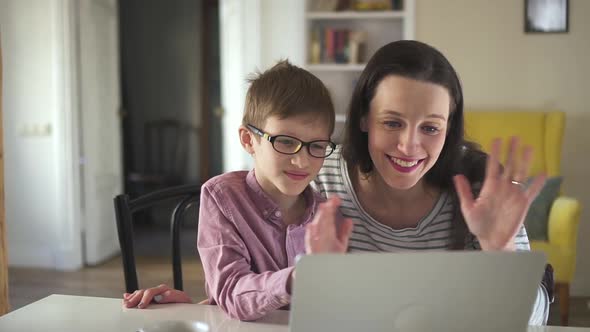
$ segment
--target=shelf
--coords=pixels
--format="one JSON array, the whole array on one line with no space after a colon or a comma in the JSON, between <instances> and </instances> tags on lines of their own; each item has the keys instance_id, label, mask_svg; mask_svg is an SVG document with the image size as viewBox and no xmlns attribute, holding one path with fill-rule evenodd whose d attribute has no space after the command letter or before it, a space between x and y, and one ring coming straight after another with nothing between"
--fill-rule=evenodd
<instances>
[{"instance_id":1,"label":"shelf","mask_svg":"<svg viewBox=\"0 0 590 332\"><path fill-rule=\"evenodd\" d=\"M320 0L295 0L306 3L300 16L304 43L301 54L304 63L303 67L318 77L330 91L336 113L336 137L341 136L349 106L351 96L363 71L367 66L367 62L373 54L383 46L396 40L414 40L415 0L392 1L392 3L404 3L402 8L396 6L397 10L356 11L352 9L341 11L331 11L325 7L319 6ZM350 53L351 33L355 33L353 40L363 43L356 55L342 51L348 47Z\"/></svg>"},{"instance_id":2,"label":"shelf","mask_svg":"<svg viewBox=\"0 0 590 332\"><path fill-rule=\"evenodd\" d=\"M328 11L324 12L316 12L310 12L306 13L306 19L323 19L328 20L351 19L379 19L404 18L406 14L404 11L372 11L368 12L354 11L340 11L332 12Z\"/></svg>"},{"instance_id":3,"label":"shelf","mask_svg":"<svg viewBox=\"0 0 590 332\"><path fill-rule=\"evenodd\" d=\"M361 63L363 64L307 64L306 67L308 70L315 71L357 71L359 72L363 70L366 65L367 64Z\"/></svg>"}]
</instances>

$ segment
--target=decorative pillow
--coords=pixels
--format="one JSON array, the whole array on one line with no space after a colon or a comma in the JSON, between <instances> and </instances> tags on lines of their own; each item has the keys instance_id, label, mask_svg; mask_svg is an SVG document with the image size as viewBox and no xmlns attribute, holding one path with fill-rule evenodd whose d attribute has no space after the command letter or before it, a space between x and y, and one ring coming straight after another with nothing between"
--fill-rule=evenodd
<instances>
[{"instance_id":1,"label":"decorative pillow","mask_svg":"<svg viewBox=\"0 0 590 332\"><path fill-rule=\"evenodd\" d=\"M544 186L538 195L532 203L530 207L524 223L528 236L530 240L537 240L548 241L548 219L551 206L559 194L560 186L563 179L560 175L556 177L551 177L547 179ZM528 184L532 183L532 179L529 179Z\"/></svg>"}]
</instances>

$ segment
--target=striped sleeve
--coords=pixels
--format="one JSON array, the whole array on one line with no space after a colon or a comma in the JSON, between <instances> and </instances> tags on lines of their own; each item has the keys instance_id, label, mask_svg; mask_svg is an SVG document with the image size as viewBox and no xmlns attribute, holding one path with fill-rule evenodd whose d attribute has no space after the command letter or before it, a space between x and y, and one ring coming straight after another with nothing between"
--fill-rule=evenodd
<instances>
[{"instance_id":1,"label":"striped sleeve","mask_svg":"<svg viewBox=\"0 0 590 332\"><path fill-rule=\"evenodd\" d=\"M537 297L533 309L532 313L529 319L529 325L546 325L548 318L550 306L550 302L548 294L546 289L541 285L540 285L537 292Z\"/></svg>"},{"instance_id":2,"label":"striped sleeve","mask_svg":"<svg viewBox=\"0 0 590 332\"><path fill-rule=\"evenodd\" d=\"M546 325L548 320L550 300L547 292L543 286L539 284L539 286L535 303L533 307L533 310L529 319L529 325ZM530 245L528 237L526 230L523 225L515 238L515 245L517 251L530 251Z\"/></svg>"}]
</instances>

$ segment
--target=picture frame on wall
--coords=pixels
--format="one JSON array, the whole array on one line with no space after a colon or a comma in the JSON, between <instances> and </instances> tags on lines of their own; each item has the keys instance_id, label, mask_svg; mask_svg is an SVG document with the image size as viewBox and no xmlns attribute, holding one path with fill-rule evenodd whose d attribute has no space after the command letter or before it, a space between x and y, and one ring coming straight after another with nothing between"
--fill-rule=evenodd
<instances>
[{"instance_id":1,"label":"picture frame on wall","mask_svg":"<svg viewBox=\"0 0 590 332\"><path fill-rule=\"evenodd\" d=\"M525 33L567 33L569 30L569 0L525 0L525 18Z\"/></svg>"}]
</instances>

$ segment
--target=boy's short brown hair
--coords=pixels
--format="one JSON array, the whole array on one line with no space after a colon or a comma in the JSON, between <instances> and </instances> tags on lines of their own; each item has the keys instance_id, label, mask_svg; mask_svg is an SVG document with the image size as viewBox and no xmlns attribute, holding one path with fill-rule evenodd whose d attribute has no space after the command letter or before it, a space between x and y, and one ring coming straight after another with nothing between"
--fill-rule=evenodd
<instances>
[{"instance_id":1,"label":"boy's short brown hair","mask_svg":"<svg viewBox=\"0 0 590 332\"><path fill-rule=\"evenodd\" d=\"M311 114L326 121L329 125L330 135L333 131L335 124L335 110L329 92L321 80L302 68L293 65L287 60L282 60L271 68L262 73L258 73L252 78L248 79L250 86L247 92L242 125L250 124L259 127L263 126L268 117L277 116L281 119L303 114Z\"/></svg>"}]
</instances>

